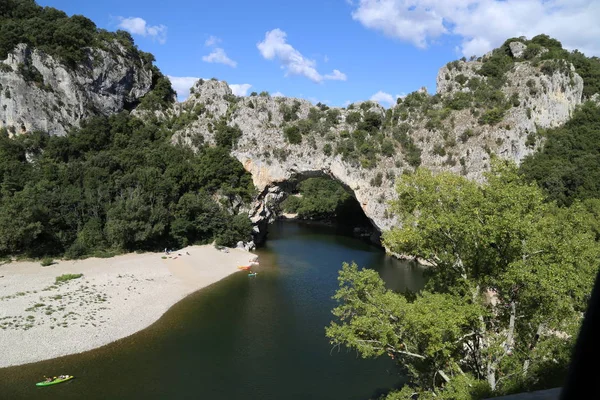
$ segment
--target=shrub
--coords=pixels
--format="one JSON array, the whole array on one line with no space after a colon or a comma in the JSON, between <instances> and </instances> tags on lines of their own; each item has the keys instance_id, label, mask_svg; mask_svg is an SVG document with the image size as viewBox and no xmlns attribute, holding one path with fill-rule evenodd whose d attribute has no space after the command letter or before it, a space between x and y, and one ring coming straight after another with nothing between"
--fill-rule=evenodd
<instances>
[{"instance_id":1,"label":"shrub","mask_svg":"<svg viewBox=\"0 0 600 400\"><path fill-rule=\"evenodd\" d=\"M361 121L361 114L358 112L350 112L346 117L346 122L349 124L356 124Z\"/></svg>"},{"instance_id":2,"label":"shrub","mask_svg":"<svg viewBox=\"0 0 600 400\"><path fill-rule=\"evenodd\" d=\"M498 108L493 108L493 109L485 111L482 115L479 120L479 123L482 124L494 125L498 123L503 119L505 110Z\"/></svg>"},{"instance_id":3,"label":"shrub","mask_svg":"<svg viewBox=\"0 0 600 400\"><path fill-rule=\"evenodd\" d=\"M330 156L332 153L332 147L330 143L326 143L323 148L323 152L326 156Z\"/></svg>"},{"instance_id":4,"label":"shrub","mask_svg":"<svg viewBox=\"0 0 600 400\"><path fill-rule=\"evenodd\" d=\"M55 280L55 284L63 283L68 281L81 278L84 275L82 274L65 274L58 276Z\"/></svg>"},{"instance_id":5,"label":"shrub","mask_svg":"<svg viewBox=\"0 0 600 400\"><path fill-rule=\"evenodd\" d=\"M41 260L41 266L46 267L54 264L54 260L52 258L46 257Z\"/></svg>"},{"instance_id":6,"label":"shrub","mask_svg":"<svg viewBox=\"0 0 600 400\"><path fill-rule=\"evenodd\" d=\"M446 151L442 144L435 144L432 153L435 155L441 156L445 156L446 155Z\"/></svg>"},{"instance_id":7,"label":"shrub","mask_svg":"<svg viewBox=\"0 0 600 400\"><path fill-rule=\"evenodd\" d=\"M284 129L284 135L288 142L292 144L300 144L302 141L302 136L298 127L299 126L291 126Z\"/></svg>"},{"instance_id":8,"label":"shrub","mask_svg":"<svg viewBox=\"0 0 600 400\"><path fill-rule=\"evenodd\" d=\"M380 187L382 184L383 178L383 174L380 172L378 172L370 181L370 185L373 186Z\"/></svg>"}]
</instances>

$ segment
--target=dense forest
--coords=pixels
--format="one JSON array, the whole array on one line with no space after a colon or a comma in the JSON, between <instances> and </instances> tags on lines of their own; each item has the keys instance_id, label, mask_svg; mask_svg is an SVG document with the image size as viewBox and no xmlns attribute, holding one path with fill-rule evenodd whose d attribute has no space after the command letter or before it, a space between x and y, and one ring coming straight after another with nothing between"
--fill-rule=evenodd
<instances>
[{"instance_id":1,"label":"dense forest","mask_svg":"<svg viewBox=\"0 0 600 400\"><path fill-rule=\"evenodd\" d=\"M233 245L239 240L250 240L251 224L246 213L235 214L239 207L249 202L255 193L251 178L238 161L231 157L227 146L201 147L196 155L190 148L170 144L171 132L155 120L143 121L123 112L114 116L93 118L65 137L49 136L40 132L24 134L11 139L5 130L0 131L0 255L22 254L34 257L64 255L72 259L91 255L104 256L124 251L143 250L156 250L196 243L207 243L216 240L218 244Z\"/></svg>"},{"instance_id":2,"label":"dense forest","mask_svg":"<svg viewBox=\"0 0 600 400\"><path fill-rule=\"evenodd\" d=\"M598 104L591 102L587 102L578 109L564 126L542 132L545 139L544 147L540 151L525 159L521 166L521 171L528 180L537 182L544 189L550 200L554 200L561 205L571 205L575 200L600 199L600 108Z\"/></svg>"}]
</instances>

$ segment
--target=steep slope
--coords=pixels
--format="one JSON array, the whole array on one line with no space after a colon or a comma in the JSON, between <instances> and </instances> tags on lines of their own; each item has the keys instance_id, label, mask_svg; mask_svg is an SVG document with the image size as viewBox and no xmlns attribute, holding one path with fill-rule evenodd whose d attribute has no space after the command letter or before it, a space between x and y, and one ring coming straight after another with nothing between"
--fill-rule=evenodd
<instances>
[{"instance_id":1,"label":"steep slope","mask_svg":"<svg viewBox=\"0 0 600 400\"><path fill-rule=\"evenodd\" d=\"M153 88L160 74L152 65L153 57L149 54L141 52L136 48L130 35L125 32L110 33L99 29L87 18L80 16L69 17L61 11L48 7L43 8L28 0L18 1L5 1L0 8L0 128L6 128L11 134L15 134L39 130L57 135L65 135L72 126L79 126L80 121L94 115L109 115L135 106L143 96Z\"/></svg>"},{"instance_id":2,"label":"steep slope","mask_svg":"<svg viewBox=\"0 0 600 400\"><path fill-rule=\"evenodd\" d=\"M273 98L266 93L244 97L235 97L226 83L214 80L196 82L189 99L174 109L171 124L177 131L172 141L196 147L205 142L213 143L228 134L237 141L231 152L252 175L260 194L253 213L254 222L259 223L272 218L271 203L280 201L286 196L280 185L291 178L319 174L329 175L350 188L375 226L380 230L390 227L395 222L386 212L386 201L394 198L393 183L396 177L420 165L435 170L449 170L480 181L493 153L519 163L541 144L540 130L564 124L583 99L584 81L570 62L563 59L543 59L548 50L534 40L530 43L522 38L509 41L500 48L478 59L455 61L441 68L437 80L437 93L431 97L425 90L411 93L388 110L371 102L353 104L345 109L333 108L320 104L316 107L306 100L277 97Z\"/></svg>"}]
</instances>

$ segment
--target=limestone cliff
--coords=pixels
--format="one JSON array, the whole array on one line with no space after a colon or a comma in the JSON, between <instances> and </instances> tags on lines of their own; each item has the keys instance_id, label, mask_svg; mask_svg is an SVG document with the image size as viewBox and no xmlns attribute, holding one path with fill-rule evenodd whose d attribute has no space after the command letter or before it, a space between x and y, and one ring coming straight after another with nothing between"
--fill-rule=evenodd
<instances>
[{"instance_id":1,"label":"limestone cliff","mask_svg":"<svg viewBox=\"0 0 600 400\"><path fill-rule=\"evenodd\" d=\"M0 60L0 128L5 127L13 134L39 130L56 135L65 135L71 126L78 126L80 121L93 115L109 115L134 106L142 96L151 89L153 73L151 66L140 58L133 57L117 40L106 44L106 49L94 48L86 49L87 55L85 62L74 68L67 66L55 58L25 44L18 45L5 60Z\"/></svg>"},{"instance_id":2,"label":"limestone cliff","mask_svg":"<svg viewBox=\"0 0 600 400\"><path fill-rule=\"evenodd\" d=\"M423 90L411 94L390 109L368 102L354 104L345 109L314 106L306 100L269 96L265 94L242 97L234 96L226 83L214 80L196 82L189 99L175 109L173 118L188 121L182 129L173 136L173 141L193 146L206 141L214 142L219 123L239 128L241 136L231 152L252 175L260 194L251 215L257 224L273 217L270 205L286 197L280 186L291 178L322 173L333 177L351 189L367 216L379 230L388 229L395 221L386 213L386 202L394 198L393 182L398 175L419 165L435 170L450 170L476 180L482 179L482 173L489 168L489 156L494 153L518 163L541 143L538 130L563 124L582 99L583 80L566 61L550 65L545 62L524 61L521 56L527 47L524 43L512 44L512 65L502 76L502 81L485 75L482 68L496 53L491 53L477 60L452 62L440 69L437 79L437 95L431 96Z\"/></svg>"}]
</instances>

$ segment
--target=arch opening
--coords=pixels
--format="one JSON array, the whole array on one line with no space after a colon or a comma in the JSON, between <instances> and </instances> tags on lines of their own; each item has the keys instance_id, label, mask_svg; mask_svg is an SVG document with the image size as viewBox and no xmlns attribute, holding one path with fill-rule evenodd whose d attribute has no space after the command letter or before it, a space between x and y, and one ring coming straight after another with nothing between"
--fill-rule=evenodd
<instances>
[{"instance_id":1,"label":"arch opening","mask_svg":"<svg viewBox=\"0 0 600 400\"><path fill-rule=\"evenodd\" d=\"M256 209L261 210L259 218L254 217L255 227L254 243L260 245L264 243L268 235L268 224L278 219L298 221L305 224L333 226L339 234L357 237L381 246L380 238L381 234L374 223L368 218L352 189L339 180L322 171L305 171L295 173L287 180L275 183L264 189L258 200L262 205Z\"/></svg>"}]
</instances>

